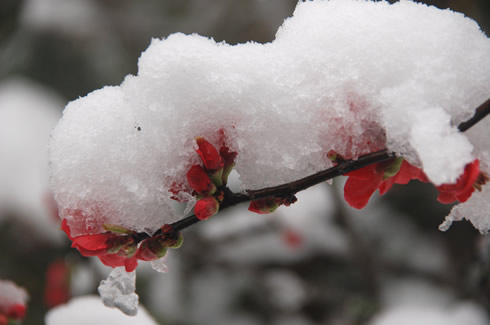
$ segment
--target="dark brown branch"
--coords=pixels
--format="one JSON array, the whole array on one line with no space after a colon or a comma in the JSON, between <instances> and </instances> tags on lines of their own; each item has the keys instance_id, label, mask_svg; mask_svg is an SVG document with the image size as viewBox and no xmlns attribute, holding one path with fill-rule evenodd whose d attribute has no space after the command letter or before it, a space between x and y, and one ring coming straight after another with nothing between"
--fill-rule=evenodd
<instances>
[{"instance_id":1,"label":"dark brown branch","mask_svg":"<svg viewBox=\"0 0 490 325\"><path fill-rule=\"evenodd\" d=\"M240 203L262 198L271 197L280 197L285 198L293 196L298 192L325 181L372 164L388 160L396 157L395 153L390 153L385 149L380 151L361 156L357 159L343 160L337 165L328 169L295 181L271 187L255 190L248 190L243 193L233 193L229 190L225 190L225 197L220 207L220 210L236 205ZM462 132L464 132L476 124L490 113L490 98L476 109L473 117L466 121L461 123L457 128ZM170 224L176 233L200 221L193 215ZM137 234L139 241L150 236L147 235ZM160 233L159 231L153 235Z\"/></svg>"},{"instance_id":2,"label":"dark brown branch","mask_svg":"<svg viewBox=\"0 0 490 325\"><path fill-rule=\"evenodd\" d=\"M475 112L474 116L470 119L466 121L461 123L458 127L459 131L464 132L473 126L488 115L490 112L490 99L488 99L476 109Z\"/></svg>"}]
</instances>

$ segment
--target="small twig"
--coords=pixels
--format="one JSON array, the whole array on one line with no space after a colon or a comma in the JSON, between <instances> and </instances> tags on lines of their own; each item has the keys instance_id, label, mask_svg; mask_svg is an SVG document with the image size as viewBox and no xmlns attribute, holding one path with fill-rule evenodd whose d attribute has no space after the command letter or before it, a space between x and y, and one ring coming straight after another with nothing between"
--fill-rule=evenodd
<instances>
[{"instance_id":1,"label":"small twig","mask_svg":"<svg viewBox=\"0 0 490 325\"><path fill-rule=\"evenodd\" d=\"M488 115L489 113L490 115L490 99L487 99L486 101L477 108L476 107L475 113L473 117L466 121L461 123L458 127L459 131L464 132L473 126Z\"/></svg>"}]
</instances>

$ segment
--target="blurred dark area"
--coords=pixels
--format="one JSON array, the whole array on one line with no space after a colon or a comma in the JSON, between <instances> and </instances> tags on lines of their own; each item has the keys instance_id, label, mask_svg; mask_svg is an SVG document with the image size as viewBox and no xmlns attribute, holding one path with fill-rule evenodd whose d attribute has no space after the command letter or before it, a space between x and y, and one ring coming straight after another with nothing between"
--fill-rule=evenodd
<instances>
[{"instance_id":1,"label":"blurred dark area","mask_svg":"<svg viewBox=\"0 0 490 325\"><path fill-rule=\"evenodd\" d=\"M138 279L138 290L141 302L160 324L343 324L348 325L367 324L384 308L382 294L386 284L409 279L448 291L456 301L471 301L487 313L490 308L490 238L481 235L466 221L456 223L445 233L437 229L452 207L436 202L437 193L431 185L413 182L405 186L396 186L386 195L370 204L371 209L363 212L355 211L341 204L340 180L324 191L335 208L326 214L334 216L325 226L334 225L346 240L346 250L312 249L302 254L305 237L299 230L299 238L294 238L295 230L273 218L259 226L214 239L196 226L187 232L185 246L176 252L179 275L148 275L145 270ZM262 43L272 41L276 31L286 17L291 16L297 0L83 0L0 0L0 84L12 79L28 80L47 89L65 103L105 86L121 84L127 74L136 74L138 57L148 46L152 38L161 38L177 32L199 34L232 44L253 41ZM94 266L95 261L81 257L63 236L54 241L39 234L35 224L29 224L29 213L12 207L4 208L0 199L0 279L9 279L26 288L30 296L27 315L23 324L41 324L49 307L45 303L46 271L53 262L62 260L70 266L73 280L81 269L91 276L85 288L71 291L71 295L96 294L97 282L104 277L105 269ZM257 233L278 239L292 255L283 259L245 259L241 262L228 257L228 251L257 238ZM490 0L441 0L423 2L437 7L461 12L477 21L483 32L490 33ZM390 216L393 238L379 229ZM431 260L430 251L424 249L433 249L445 256L433 256L441 263ZM380 212L379 220L367 218L377 208ZM205 305L206 293L217 303ZM420 266L426 259L432 267ZM60 227L53 219L52 228ZM397 230L402 230L404 235L399 237ZM421 258L414 251L420 249Z\"/></svg>"}]
</instances>

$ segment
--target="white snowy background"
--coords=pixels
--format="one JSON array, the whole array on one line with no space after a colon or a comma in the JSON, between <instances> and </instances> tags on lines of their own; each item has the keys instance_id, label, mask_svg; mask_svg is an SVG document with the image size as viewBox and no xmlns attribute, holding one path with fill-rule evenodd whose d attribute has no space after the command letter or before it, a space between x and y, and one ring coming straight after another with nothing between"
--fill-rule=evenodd
<instances>
[{"instance_id":1,"label":"white snowy background","mask_svg":"<svg viewBox=\"0 0 490 325\"><path fill-rule=\"evenodd\" d=\"M299 202L289 208L280 207L275 214L266 216L249 213L244 205L229 210L185 232L185 245L167 257L168 274L157 273L144 263L136 270L140 309L136 318L129 318L116 310L105 308L96 294L99 283L111 271L94 259L83 258L69 246L49 205L47 147L50 132L66 103L106 85L119 85L127 73L137 74L137 59L153 38L165 37L174 32L196 33L234 44L254 40L260 42L270 42L284 18L291 16L296 1L276 0L228 1L224 0L150 1L136 3L131 1L24 0L4 2L0 4L0 61L0 217L0 278L12 280L29 291L28 313L24 324L74 324L76 318L82 324L112 321L122 324L365 324L373 325L412 324L484 325L488 323L490 255L490 239L482 236L466 221L456 223L444 234L437 228L452 207L437 204L435 190L428 184L412 184L396 187L382 199L376 193L366 208L360 211L349 208L342 200L343 179L336 180L333 185L322 184L298 195ZM71 268L71 303L49 310L43 305L44 273L49 263L62 258ZM488 2L484 1L436 1L440 7L463 11L485 28L489 14ZM242 168L241 173L260 179L261 175ZM232 186L239 190L240 183L235 174Z\"/></svg>"}]
</instances>

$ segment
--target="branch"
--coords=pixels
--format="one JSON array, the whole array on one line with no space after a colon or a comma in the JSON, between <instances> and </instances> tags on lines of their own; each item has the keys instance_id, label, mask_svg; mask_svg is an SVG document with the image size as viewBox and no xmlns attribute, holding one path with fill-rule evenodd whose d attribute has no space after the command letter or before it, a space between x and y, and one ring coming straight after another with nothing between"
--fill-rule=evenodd
<instances>
[{"instance_id":1,"label":"branch","mask_svg":"<svg viewBox=\"0 0 490 325\"><path fill-rule=\"evenodd\" d=\"M242 193L232 193L228 188L224 189L225 193L224 199L219 209L222 210L240 203L268 197L281 197L285 198L292 197L298 192L333 178L367 166L376 163L388 160L396 157L396 154L383 149L383 150L361 156L356 159L343 160L335 166L328 169L295 181L275 186L254 190L247 190ZM476 109L473 117L466 121L459 124L458 128L461 132L465 132L480 121L490 113L490 99L488 99ZM178 232L200 221L194 214L170 224L174 232ZM139 233L134 236L139 241L149 237L147 234ZM154 235L160 234L162 230L158 230Z\"/></svg>"}]
</instances>

